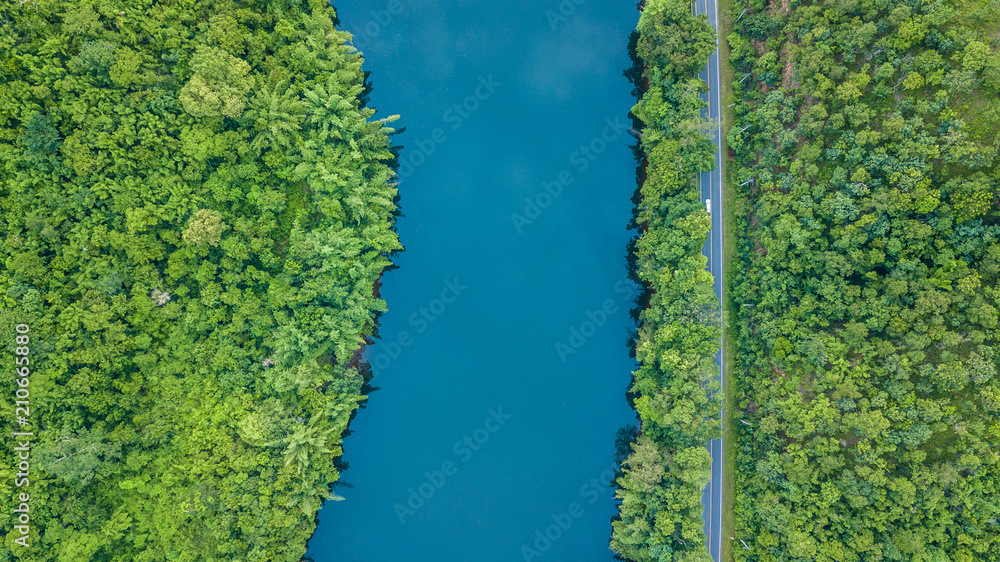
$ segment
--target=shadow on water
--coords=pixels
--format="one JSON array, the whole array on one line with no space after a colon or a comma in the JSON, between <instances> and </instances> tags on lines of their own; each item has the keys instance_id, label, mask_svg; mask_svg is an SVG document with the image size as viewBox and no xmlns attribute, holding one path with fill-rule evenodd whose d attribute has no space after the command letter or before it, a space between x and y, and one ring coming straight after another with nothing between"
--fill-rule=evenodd
<instances>
[{"instance_id":1,"label":"shadow on water","mask_svg":"<svg viewBox=\"0 0 1000 562\"><path fill-rule=\"evenodd\" d=\"M618 468L615 475L615 483L613 487L617 490L617 481L623 474L622 464L627 458L631 452L632 446L637 440L639 433L639 429L633 425L625 425L617 430L615 444L615 464ZM617 521L620 521L620 516L617 514L609 519L612 524ZM619 561L627 561L616 553L613 559ZM611 539L609 535L609 544Z\"/></svg>"},{"instance_id":2,"label":"shadow on water","mask_svg":"<svg viewBox=\"0 0 1000 562\"><path fill-rule=\"evenodd\" d=\"M351 414L346 427L341 436L341 444L353 433L352 426L360 411L366 409L369 395L381 389L371 384L374 377L371 364L353 358L351 364L357 369L363 380L360 390L361 395L365 397ZM389 167L396 174L400 165L399 158L404 146L391 144L391 138L406 132L405 125L389 133L391 158L379 161ZM376 344L381 338L379 331L382 312L375 312L371 334L365 337L365 344L356 352L355 357L367 348ZM360 107L365 108L369 107L371 93L374 89L371 79L371 70L363 73L363 89L359 97ZM402 212L400 193L398 189L393 198L394 209L392 213L392 231L398 233L396 227L398 218L406 216ZM341 477L349 470L350 464L345 460L342 448L341 455L333 459L333 463ZM400 268L394 263L384 269L373 287L374 297L380 297L379 291L385 274ZM331 493L339 487L354 488L351 483L341 478L331 484ZM392 259L406 250L400 248L389 253L388 257ZM340 26L340 19L334 15L332 19L336 28ZM301 562L314 562L313 558L305 555ZM319 516L318 512L313 522L318 525Z\"/></svg>"},{"instance_id":3,"label":"shadow on water","mask_svg":"<svg viewBox=\"0 0 1000 562\"><path fill-rule=\"evenodd\" d=\"M371 100L371 95L374 89L373 83L371 80L372 71L368 70L363 70L363 87L362 91L359 95L359 103L361 108L368 108ZM390 144L389 150L393 157L381 161L397 174L400 166L400 154L404 147L403 145L396 145ZM395 207L392 214L393 221L401 217L405 217L401 208L401 199L398 191L392 200ZM406 127L402 126L393 130L388 136L391 144L391 138L400 135L406 131ZM332 17L335 27L340 28L340 23L339 17ZM336 12L336 8L331 1L330 5ZM389 256L394 256L398 252L394 252Z\"/></svg>"},{"instance_id":4,"label":"shadow on water","mask_svg":"<svg viewBox=\"0 0 1000 562\"><path fill-rule=\"evenodd\" d=\"M648 162L642 144L642 134L644 123L630 111L629 116L632 123L631 134L636 138L636 142L630 145L636 165L635 172L636 187L631 198L632 206L632 216L627 229L635 232L626 247L626 258L628 277L641 289L629 314L636 325L630 330L631 337L628 342L630 356L635 360L642 312L649 307L652 294L651 285L640 278L637 250L640 236L646 231L647 225L639 222L642 200L642 187L646 178ZM645 63L638 54L639 31L633 31L630 35L628 47L629 58L633 64L622 73L633 86L632 95L638 102L649 86L644 77ZM633 425L625 425L618 430L615 443L617 471L614 488L618 489L618 478L624 474L622 464L628 458L639 435L640 428ZM630 389L635 382L633 377L625 391L625 397L630 407L635 411L635 399L639 396ZM622 520L617 512L611 519L612 524ZM613 560L626 561L621 555L616 554ZM635 6L641 11L645 4L644 0Z\"/></svg>"},{"instance_id":5,"label":"shadow on water","mask_svg":"<svg viewBox=\"0 0 1000 562\"><path fill-rule=\"evenodd\" d=\"M626 248L626 257L628 277L641 289L629 314L636 325L631 331L629 346L630 357L635 358L639 335L638 326L641 320L642 311L648 309L652 295L651 285L640 278L637 249L639 239L646 229L646 225L638 223L642 200L642 186L645 180L648 162L641 143L643 124L631 111L629 117L633 123L630 131L637 140L630 146L636 163L635 175L636 179L636 187L632 196L632 216L627 229L635 232ZM633 31L630 36L628 47L629 58L633 64L622 73L633 86L632 94L638 102L648 86L643 76L645 62L639 57L637 49L639 35L637 31ZM626 392L626 398L630 406L635 409L634 401L636 397L631 391L632 379ZM636 6L641 9L642 2Z\"/></svg>"}]
</instances>

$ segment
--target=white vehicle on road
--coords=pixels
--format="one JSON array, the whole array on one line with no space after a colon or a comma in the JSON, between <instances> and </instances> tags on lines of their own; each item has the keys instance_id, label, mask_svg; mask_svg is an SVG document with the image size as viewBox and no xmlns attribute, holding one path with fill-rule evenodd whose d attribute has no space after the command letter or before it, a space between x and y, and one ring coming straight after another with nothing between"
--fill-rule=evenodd
<instances>
[{"instance_id":1,"label":"white vehicle on road","mask_svg":"<svg viewBox=\"0 0 1000 562\"><path fill-rule=\"evenodd\" d=\"M708 213L711 214L711 199L706 199L705 202L706 208Z\"/></svg>"}]
</instances>

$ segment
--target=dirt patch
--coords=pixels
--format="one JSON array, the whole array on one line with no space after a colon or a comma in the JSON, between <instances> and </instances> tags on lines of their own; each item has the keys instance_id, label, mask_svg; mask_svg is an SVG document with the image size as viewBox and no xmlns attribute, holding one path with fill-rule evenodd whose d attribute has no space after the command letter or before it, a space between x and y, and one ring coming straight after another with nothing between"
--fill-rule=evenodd
<instances>
[{"instance_id":1,"label":"dirt patch","mask_svg":"<svg viewBox=\"0 0 1000 562\"><path fill-rule=\"evenodd\" d=\"M860 436L852 436L847 438L841 438L839 441L842 447L849 449L854 448L857 443L864 437Z\"/></svg>"},{"instance_id":2,"label":"dirt patch","mask_svg":"<svg viewBox=\"0 0 1000 562\"><path fill-rule=\"evenodd\" d=\"M797 75L796 74L793 62L793 57L790 51L789 43L786 43L782 48L780 55L781 59L784 60L784 67L782 73L782 87L787 90L799 88L801 84L793 78Z\"/></svg>"},{"instance_id":3,"label":"dirt patch","mask_svg":"<svg viewBox=\"0 0 1000 562\"><path fill-rule=\"evenodd\" d=\"M790 11L789 0L780 0L780 7L777 8L777 10L783 13L789 13ZM774 13L775 9L776 0L768 0L768 2L765 9Z\"/></svg>"},{"instance_id":4,"label":"dirt patch","mask_svg":"<svg viewBox=\"0 0 1000 562\"><path fill-rule=\"evenodd\" d=\"M768 254L767 250L760 244L760 242L755 240L754 243L755 251L762 256L767 256Z\"/></svg>"},{"instance_id":5,"label":"dirt patch","mask_svg":"<svg viewBox=\"0 0 1000 562\"><path fill-rule=\"evenodd\" d=\"M805 380L801 381L797 388L797 389L800 394L808 399L812 395L814 394L814 389L815 385L814 381L811 377L807 377Z\"/></svg>"}]
</instances>

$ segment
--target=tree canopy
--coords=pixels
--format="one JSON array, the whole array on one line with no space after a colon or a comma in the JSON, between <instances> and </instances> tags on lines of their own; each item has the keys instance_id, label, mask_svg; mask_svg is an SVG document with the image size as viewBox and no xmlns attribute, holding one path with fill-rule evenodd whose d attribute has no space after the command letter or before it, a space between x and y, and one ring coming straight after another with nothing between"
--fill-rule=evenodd
<instances>
[{"instance_id":1,"label":"tree canopy","mask_svg":"<svg viewBox=\"0 0 1000 562\"><path fill-rule=\"evenodd\" d=\"M1000 216L998 208L1000 104L996 82L998 4L980 0L771 2L735 1L734 17L747 10L729 38L736 75L747 79L734 85L739 118L728 139L736 157L732 175L745 204L737 225L740 233L739 265L734 267L733 310L738 316L738 426L737 534L749 547L734 549L737 560L887 561L1000 560L1000 381L997 376L998 281L1000 277Z\"/></svg>"},{"instance_id":2,"label":"tree canopy","mask_svg":"<svg viewBox=\"0 0 1000 562\"><path fill-rule=\"evenodd\" d=\"M701 495L710 477L711 459L705 443L720 436L722 395L716 382L714 358L719 349L721 333L720 304L713 291L713 277L706 269L707 259L702 253L710 228L710 218L700 198L699 173L715 167L714 145L706 135L708 124L701 116L707 85L694 75L706 65L709 54L715 51L715 32L704 16L692 16L690 3L682 0L646 1L633 41L635 68L627 72L642 97L632 112L641 131L641 170L636 225L640 233L632 248L635 276L644 289L635 353L639 363L630 392L641 421L641 431L624 461L616 495L620 502L618 518L613 522L612 550L633 562L686 561L710 561L705 539Z\"/></svg>"},{"instance_id":3,"label":"tree canopy","mask_svg":"<svg viewBox=\"0 0 1000 562\"><path fill-rule=\"evenodd\" d=\"M355 357L385 306L372 289L399 244L393 229L396 191L387 122L365 106L362 60L334 25L335 14L326 2L138 1L28 1L0 5L0 283L0 333L8 366L18 323L31 326L32 476L28 491L15 487L9 462L0 467L0 494L6 507L24 490L31 494L31 548L14 545L15 533L5 532L0 560L45 561L298 561L313 530L316 511L337 478L340 437L360 399L363 380ZM15 382L6 376L0 386L3 409L12 413ZM10 531L16 514L3 510L0 525ZM16 458L9 438L0 445L5 459Z\"/></svg>"}]
</instances>

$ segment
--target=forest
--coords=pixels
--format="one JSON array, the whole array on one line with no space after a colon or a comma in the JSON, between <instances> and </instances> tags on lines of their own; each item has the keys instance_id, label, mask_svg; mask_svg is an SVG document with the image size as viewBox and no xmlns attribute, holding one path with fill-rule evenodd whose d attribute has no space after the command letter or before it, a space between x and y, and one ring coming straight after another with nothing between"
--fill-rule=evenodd
<instances>
[{"instance_id":1,"label":"forest","mask_svg":"<svg viewBox=\"0 0 1000 562\"><path fill-rule=\"evenodd\" d=\"M685 0L649 0L644 4L633 42L635 65L627 73L641 98L632 113L641 131L639 184L635 222L640 234L632 249L633 271L644 290L639 316L640 324L634 350L639 367L634 373L630 395L641 422L640 432L622 466L616 493L620 512L613 524L611 548L623 558L636 562L680 561L689 562L712 561L705 544L702 492L709 480L711 459L705 443L721 436L722 395L714 376L721 335L721 312L703 251L710 228L710 217L700 197L699 173L715 167L715 146L709 137L711 126L701 115L707 84L697 76L716 47L716 32L704 16L691 16L691 3Z\"/></svg>"},{"instance_id":2,"label":"forest","mask_svg":"<svg viewBox=\"0 0 1000 562\"><path fill-rule=\"evenodd\" d=\"M740 197L737 261L732 267L730 305L738 338L736 363L737 497L735 559L749 561L1000 561L1000 382L997 371L1000 226L998 206L1000 105L1000 5L988 0L820 0L815 2L736 0L732 5L733 33L729 36L737 118L728 138L734 162L729 176Z\"/></svg>"},{"instance_id":3,"label":"forest","mask_svg":"<svg viewBox=\"0 0 1000 562\"><path fill-rule=\"evenodd\" d=\"M361 59L325 1L11 0L0 3L0 253L0 334L4 372L19 373L0 382L0 406L7 416L15 411L14 397L30 394L30 421L18 430L30 432L30 483L15 487L15 442L7 436L0 444L1 561L299 561L315 526L315 514L337 480L340 438L362 395L357 353L386 307L372 289L399 243L393 229L396 193L390 117L374 120ZM10 509L30 492L30 532L22 538Z\"/></svg>"}]
</instances>

